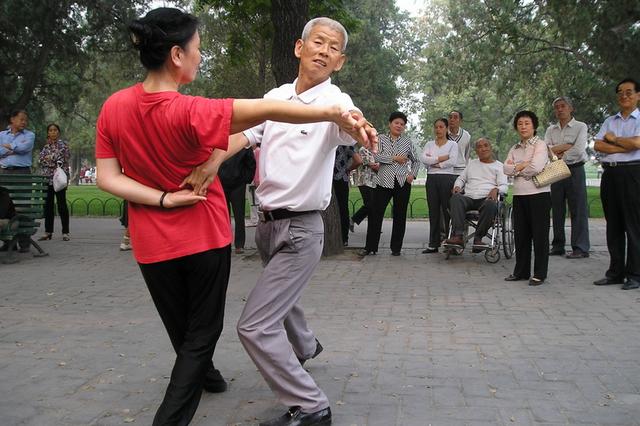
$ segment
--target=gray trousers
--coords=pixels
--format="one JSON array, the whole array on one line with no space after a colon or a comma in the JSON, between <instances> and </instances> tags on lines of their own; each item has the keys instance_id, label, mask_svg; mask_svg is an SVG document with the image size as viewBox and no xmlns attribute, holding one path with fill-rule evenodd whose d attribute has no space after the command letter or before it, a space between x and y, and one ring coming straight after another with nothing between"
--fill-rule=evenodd
<instances>
[{"instance_id":1,"label":"gray trousers","mask_svg":"<svg viewBox=\"0 0 640 426\"><path fill-rule=\"evenodd\" d=\"M238 335L245 349L280 402L286 406L300 406L303 412L315 412L330 406L327 397L296 358L308 359L314 354L316 347L315 337L306 322L299 300L315 269L320 260L323 248L324 226L319 211L291 218L259 223L256 229L256 245L266 267L249 295L237 326Z\"/></svg>"},{"instance_id":2,"label":"gray trousers","mask_svg":"<svg viewBox=\"0 0 640 426\"><path fill-rule=\"evenodd\" d=\"M465 222L466 212L470 210L479 210L480 214L475 235L478 239L484 237L493 223L497 210L497 202L485 198L479 199L473 199L462 194L457 193L452 195L450 202L450 212L453 231L453 235L462 235L466 227Z\"/></svg>"},{"instance_id":3,"label":"gray trousers","mask_svg":"<svg viewBox=\"0 0 640 426\"><path fill-rule=\"evenodd\" d=\"M575 167L570 167L571 177L555 183L551 185L552 214L553 222L553 233L552 250L563 251L566 245L565 228L566 206L568 203L571 221L571 242L572 250L588 253L590 248L588 221L588 214L585 171L583 165Z\"/></svg>"}]
</instances>

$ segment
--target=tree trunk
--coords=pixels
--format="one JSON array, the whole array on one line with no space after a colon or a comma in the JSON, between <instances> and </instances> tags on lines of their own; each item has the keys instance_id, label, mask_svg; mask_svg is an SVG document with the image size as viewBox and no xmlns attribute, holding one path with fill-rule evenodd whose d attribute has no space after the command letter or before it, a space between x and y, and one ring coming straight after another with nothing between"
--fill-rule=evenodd
<instances>
[{"instance_id":1,"label":"tree trunk","mask_svg":"<svg viewBox=\"0 0 640 426\"><path fill-rule=\"evenodd\" d=\"M274 32L271 64L274 77L278 86L283 84L290 83L297 77L298 69L298 61L294 54L295 41L300 38L304 26L308 20L309 4L309 0L272 0L271 18Z\"/></svg>"},{"instance_id":2,"label":"tree trunk","mask_svg":"<svg viewBox=\"0 0 640 426\"><path fill-rule=\"evenodd\" d=\"M331 202L326 210L321 213L324 223L324 237L323 256L328 256L340 254L344 253L344 248L342 240L341 229L341 225L337 200L332 190Z\"/></svg>"}]
</instances>

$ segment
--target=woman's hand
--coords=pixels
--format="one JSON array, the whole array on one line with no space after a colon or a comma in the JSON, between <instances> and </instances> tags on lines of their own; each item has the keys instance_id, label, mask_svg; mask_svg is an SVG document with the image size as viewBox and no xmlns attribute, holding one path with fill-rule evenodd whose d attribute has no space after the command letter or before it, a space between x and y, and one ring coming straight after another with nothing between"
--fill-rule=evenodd
<instances>
[{"instance_id":1,"label":"woman's hand","mask_svg":"<svg viewBox=\"0 0 640 426\"><path fill-rule=\"evenodd\" d=\"M370 163L369 165L372 170L376 172L379 170L380 166L380 164L378 163Z\"/></svg>"},{"instance_id":2,"label":"woman's hand","mask_svg":"<svg viewBox=\"0 0 640 426\"><path fill-rule=\"evenodd\" d=\"M184 189L176 192L170 192L166 194L163 200L163 207L167 209L172 208L178 207L189 206L198 203L198 202L206 200L205 196L195 194L192 190L188 189Z\"/></svg>"},{"instance_id":3,"label":"woman's hand","mask_svg":"<svg viewBox=\"0 0 640 426\"><path fill-rule=\"evenodd\" d=\"M392 160L400 164L404 164L408 161L408 157L407 156L399 155L394 155L392 158L394 159Z\"/></svg>"},{"instance_id":4,"label":"woman's hand","mask_svg":"<svg viewBox=\"0 0 640 426\"><path fill-rule=\"evenodd\" d=\"M530 162L528 161L524 161L517 164L516 163L515 170L516 172L520 172L529 166Z\"/></svg>"}]
</instances>

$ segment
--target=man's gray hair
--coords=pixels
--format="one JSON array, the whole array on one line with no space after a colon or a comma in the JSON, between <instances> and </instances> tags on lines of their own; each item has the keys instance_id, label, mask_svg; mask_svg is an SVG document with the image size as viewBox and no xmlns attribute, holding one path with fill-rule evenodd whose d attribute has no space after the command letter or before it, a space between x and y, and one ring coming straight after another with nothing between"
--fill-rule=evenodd
<instances>
[{"instance_id":1,"label":"man's gray hair","mask_svg":"<svg viewBox=\"0 0 640 426\"><path fill-rule=\"evenodd\" d=\"M473 145L474 149L477 149L477 144L482 141L484 141L488 143L491 148L492 148L492 144L490 140L489 139L485 137L481 137L475 141Z\"/></svg>"},{"instance_id":2,"label":"man's gray hair","mask_svg":"<svg viewBox=\"0 0 640 426\"><path fill-rule=\"evenodd\" d=\"M303 41L307 40L314 26L319 25L327 26L332 29L341 33L343 37L343 42L342 51L343 53L346 49L348 41L348 34L346 30L343 25L339 22L330 18L324 17L317 17L307 22L303 29L301 37Z\"/></svg>"},{"instance_id":3,"label":"man's gray hair","mask_svg":"<svg viewBox=\"0 0 640 426\"><path fill-rule=\"evenodd\" d=\"M565 96L562 96L555 98L552 103L552 107L554 107L557 102L562 101L566 102L573 110L574 108L574 106L572 101L569 97Z\"/></svg>"}]
</instances>

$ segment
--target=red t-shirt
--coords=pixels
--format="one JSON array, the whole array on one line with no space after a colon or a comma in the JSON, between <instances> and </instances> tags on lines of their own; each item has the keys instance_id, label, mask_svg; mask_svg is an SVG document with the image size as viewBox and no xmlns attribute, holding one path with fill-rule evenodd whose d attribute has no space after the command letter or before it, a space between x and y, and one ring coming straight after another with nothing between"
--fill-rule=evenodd
<instances>
[{"instance_id":1,"label":"red t-shirt","mask_svg":"<svg viewBox=\"0 0 640 426\"><path fill-rule=\"evenodd\" d=\"M115 93L106 100L97 121L96 140L96 158L117 158L125 175L145 185L164 191L177 191L182 180L198 165L206 161L214 148L227 150L233 103L232 99L210 99L183 95L177 92L146 93L140 83ZM129 226L135 259L142 264L163 261L229 245L231 241L231 232L229 216L224 195L219 179L215 179L208 190L207 199L192 206L169 209L133 203L129 203Z\"/></svg>"}]
</instances>

